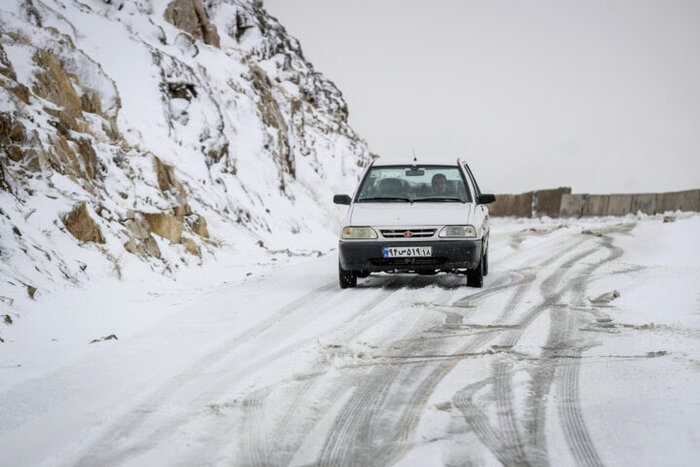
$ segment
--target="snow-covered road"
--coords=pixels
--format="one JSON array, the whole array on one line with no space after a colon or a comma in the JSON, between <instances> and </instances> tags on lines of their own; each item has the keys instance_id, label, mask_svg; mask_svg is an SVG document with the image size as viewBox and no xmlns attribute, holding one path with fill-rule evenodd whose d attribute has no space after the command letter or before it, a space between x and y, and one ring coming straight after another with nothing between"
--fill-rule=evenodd
<instances>
[{"instance_id":1,"label":"snow-covered road","mask_svg":"<svg viewBox=\"0 0 700 467\"><path fill-rule=\"evenodd\" d=\"M679 215L674 222L662 222L662 216L560 221L497 220L493 227L490 271L483 289L466 288L464 276L375 275L361 281L357 288L342 291L337 287L335 255L273 262L235 280L204 274L189 286L168 286L136 296L114 291L117 304L102 320L119 329L119 339L90 344L52 343L36 319L18 320L0 353L0 465L516 465L690 465L700 458L700 252L700 215ZM63 320L52 328L54 333L72 327Z\"/></svg>"}]
</instances>

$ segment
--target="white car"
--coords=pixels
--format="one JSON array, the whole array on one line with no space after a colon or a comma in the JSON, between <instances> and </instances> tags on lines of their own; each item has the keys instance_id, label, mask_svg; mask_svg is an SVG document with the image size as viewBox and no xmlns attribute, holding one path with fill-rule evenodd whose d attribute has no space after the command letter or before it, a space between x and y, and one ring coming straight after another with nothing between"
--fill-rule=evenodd
<instances>
[{"instance_id":1,"label":"white car","mask_svg":"<svg viewBox=\"0 0 700 467\"><path fill-rule=\"evenodd\" d=\"M404 164L372 164L366 171L354 195L334 195L334 203L349 206L341 231L339 243L339 282L341 288L356 287L358 277L366 277L373 272L412 272L422 274L434 274L441 271L466 273L468 286L482 287L484 275L488 274L489 212L486 205L495 201L495 195L481 193L472 173L467 164L457 158L456 162L441 164L422 164L415 161Z\"/></svg>"}]
</instances>

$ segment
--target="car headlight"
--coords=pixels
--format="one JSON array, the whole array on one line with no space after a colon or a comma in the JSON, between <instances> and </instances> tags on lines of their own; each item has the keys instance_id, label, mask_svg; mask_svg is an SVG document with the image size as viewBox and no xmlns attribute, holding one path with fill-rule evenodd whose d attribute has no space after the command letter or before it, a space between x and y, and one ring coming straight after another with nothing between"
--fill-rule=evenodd
<instances>
[{"instance_id":1,"label":"car headlight","mask_svg":"<svg viewBox=\"0 0 700 467\"><path fill-rule=\"evenodd\" d=\"M369 227L343 227L341 238L344 239L374 239L378 238L376 231Z\"/></svg>"},{"instance_id":2,"label":"car headlight","mask_svg":"<svg viewBox=\"0 0 700 467\"><path fill-rule=\"evenodd\" d=\"M476 229L471 225L464 225L460 226L458 225L456 226L446 226L439 231L439 237L446 238L476 238Z\"/></svg>"}]
</instances>

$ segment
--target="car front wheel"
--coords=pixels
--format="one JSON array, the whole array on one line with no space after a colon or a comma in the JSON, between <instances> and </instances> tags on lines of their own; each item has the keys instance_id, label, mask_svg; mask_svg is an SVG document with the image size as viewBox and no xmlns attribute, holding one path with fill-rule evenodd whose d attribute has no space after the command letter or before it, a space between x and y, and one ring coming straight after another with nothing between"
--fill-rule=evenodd
<instances>
[{"instance_id":1,"label":"car front wheel","mask_svg":"<svg viewBox=\"0 0 700 467\"><path fill-rule=\"evenodd\" d=\"M349 270L345 270L339 265L338 269L339 271L339 284L341 289L350 288L356 287L357 283L357 274L353 271Z\"/></svg>"},{"instance_id":2,"label":"car front wheel","mask_svg":"<svg viewBox=\"0 0 700 467\"><path fill-rule=\"evenodd\" d=\"M483 259L483 276L487 276L488 274L488 251L485 252Z\"/></svg>"},{"instance_id":3,"label":"car front wheel","mask_svg":"<svg viewBox=\"0 0 700 467\"><path fill-rule=\"evenodd\" d=\"M476 268L467 270L467 286L472 287L480 288L483 286L484 268L484 257L482 256L479 263Z\"/></svg>"}]
</instances>

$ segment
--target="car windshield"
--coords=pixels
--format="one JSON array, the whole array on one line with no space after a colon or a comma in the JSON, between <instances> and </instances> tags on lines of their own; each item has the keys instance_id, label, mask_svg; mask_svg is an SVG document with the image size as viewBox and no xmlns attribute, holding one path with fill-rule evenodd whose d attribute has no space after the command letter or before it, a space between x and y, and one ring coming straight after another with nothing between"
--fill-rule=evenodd
<instances>
[{"instance_id":1,"label":"car windshield","mask_svg":"<svg viewBox=\"0 0 700 467\"><path fill-rule=\"evenodd\" d=\"M397 166L372 167L363 182L357 198L357 202L471 202L471 197L466 187L464 179L457 166L412 166Z\"/></svg>"}]
</instances>

